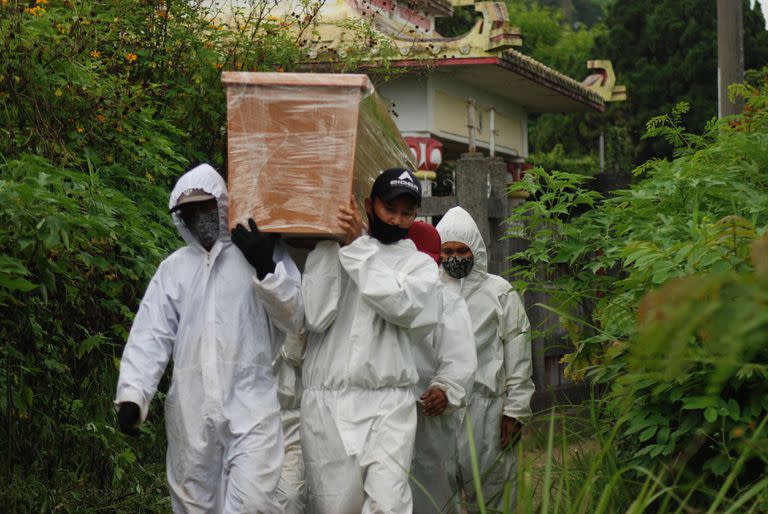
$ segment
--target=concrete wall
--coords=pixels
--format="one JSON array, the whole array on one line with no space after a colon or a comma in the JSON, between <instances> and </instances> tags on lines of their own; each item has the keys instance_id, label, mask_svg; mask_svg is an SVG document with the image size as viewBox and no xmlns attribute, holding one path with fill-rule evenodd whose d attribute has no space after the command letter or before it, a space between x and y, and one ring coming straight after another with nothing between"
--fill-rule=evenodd
<instances>
[{"instance_id":1,"label":"concrete wall","mask_svg":"<svg viewBox=\"0 0 768 514\"><path fill-rule=\"evenodd\" d=\"M430 125L430 96L428 92L428 77L407 76L386 83L377 87L378 94L392 103L394 113L393 118L398 128L403 135L420 135L427 136Z\"/></svg>"},{"instance_id":2,"label":"concrete wall","mask_svg":"<svg viewBox=\"0 0 768 514\"><path fill-rule=\"evenodd\" d=\"M467 117L467 99L470 95L476 102L478 131L477 136L478 147L488 149L490 136L488 108L495 107L496 148L498 152L525 157L528 155L527 140L527 113L522 107L496 95L478 89L455 79L448 73L435 72L430 78L430 93L433 97L434 110L430 129L435 135L460 142L468 142Z\"/></svg>"}]
</instances>

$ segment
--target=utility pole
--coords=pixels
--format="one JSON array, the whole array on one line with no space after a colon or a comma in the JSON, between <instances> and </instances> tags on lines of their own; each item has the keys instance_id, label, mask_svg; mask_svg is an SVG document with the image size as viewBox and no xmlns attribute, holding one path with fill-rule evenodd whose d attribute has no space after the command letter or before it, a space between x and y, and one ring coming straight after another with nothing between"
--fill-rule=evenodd
<instances>
[{"instance_id":1,"label":"utility pole","mask_svg":"<svg viewBox=\"0 0 768 514\"><path fill-rule=\"evenodd\" d=\"M735 103L730 101L728 97L728 88L731 84L744 82L743 22L743 11L742 0L717 0L717 37L718 59L718 118L740 113L743 107L743 102L739 99Z\"/></svg>"}]
</instances>

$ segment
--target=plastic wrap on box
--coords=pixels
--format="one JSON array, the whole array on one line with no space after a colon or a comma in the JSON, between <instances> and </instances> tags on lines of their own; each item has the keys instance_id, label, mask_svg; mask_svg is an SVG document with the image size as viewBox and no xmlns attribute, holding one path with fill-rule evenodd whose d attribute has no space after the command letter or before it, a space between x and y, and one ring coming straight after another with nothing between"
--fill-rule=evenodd
<instances>
[{"instance_id":1,"label":"plastic wrap on box","mask_svg":"<svg viewBox=\"0 0 768 514\"><path fill-rule=\"evenodd\" d=\"M230 228L252 217L262 231L280 233L288 237L341 238L343 234L337 223L339 204L347 205L353 197L365 221L363 201L380 171L389 167L406 166L413 169L412 155L380 98L366 75L344 74L227 72L221 77L227 92L228 124L228 156L229 222Z\"/></svg>"}]
</instances>

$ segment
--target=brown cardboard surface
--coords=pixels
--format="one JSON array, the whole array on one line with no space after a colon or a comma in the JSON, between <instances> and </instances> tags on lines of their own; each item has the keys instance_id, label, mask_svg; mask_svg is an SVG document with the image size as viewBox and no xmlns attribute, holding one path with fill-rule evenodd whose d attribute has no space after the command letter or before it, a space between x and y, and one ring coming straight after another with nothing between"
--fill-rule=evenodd
<instances>
[{"instance_id":1,"label":"brown cardboard surface","mask_svg":"<svg viewBox=\"0 0 768 514\"><path fill-rule=\"evenodd\" d=\"M230 228L253 217L261 231L281 233L289 237L339 238L343 236L336 220L339 204L347 205L353 197L364 217L363 202L380 170L396 166L412 167L412 156L383 103L365 75L287 73L226 72L221 79L227 89L228 125L228 187L230 200L229 217Z\"/></svg>"}]
</instances>

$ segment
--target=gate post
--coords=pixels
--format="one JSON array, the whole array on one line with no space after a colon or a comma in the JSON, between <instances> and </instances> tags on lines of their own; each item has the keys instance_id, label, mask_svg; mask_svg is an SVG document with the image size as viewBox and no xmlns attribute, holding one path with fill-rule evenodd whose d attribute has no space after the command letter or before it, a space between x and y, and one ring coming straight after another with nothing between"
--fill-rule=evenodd
<instances>
[{"instance_id":1,"label":"gate post","mask_svg":"<svg viewBox=\"0 0 768 514\"><path fill-rule=\"evenodd\" d=\"M463 153L456 162L455 175L457 203L469 213L476 223L486 245L490 243L490 233L488 219L488 189L489 177L487 160L480 152Z\"/></svg>"},{"instance_id":2,"label":"gate post","mask_svg":"<svg viewBox=\"0 0 768 514\"><path fill-rule=\"evenodd\" d=\"M509 239L505 238L508 229L506 221L509 214L507 196L507 186L510 179L506 164L501 157L489 157L487 161L491 190L488 200L489 210L488 214L490 239L485 241L489 248L489 272L498 275L504 275L508 267L507 260L510 254L509 249Z\"/></svg>"}]
</instances>

